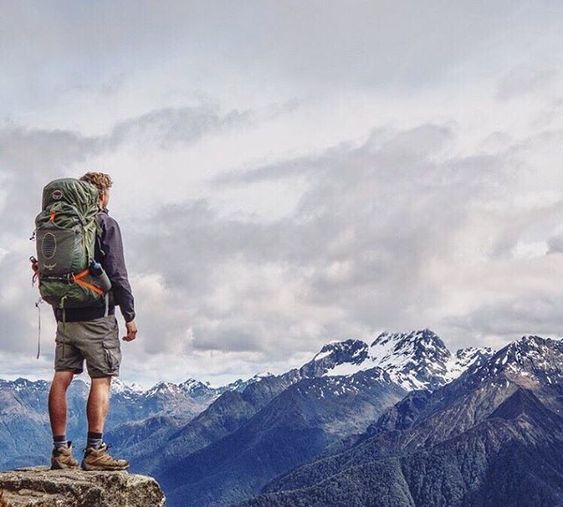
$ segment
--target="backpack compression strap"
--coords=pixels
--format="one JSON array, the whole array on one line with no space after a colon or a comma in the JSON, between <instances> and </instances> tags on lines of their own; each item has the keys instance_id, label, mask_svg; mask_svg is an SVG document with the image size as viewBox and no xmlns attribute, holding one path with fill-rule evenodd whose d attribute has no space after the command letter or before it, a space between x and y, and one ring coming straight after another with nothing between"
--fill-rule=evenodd
<instances>
[{"instance_id":1,"label":"backpack compression strap","mask_svg":"<svg viewBox=\"0 0 563 507\"><path fill-rule=\"evenodd\" d=\"M73 276L72 280L76 283L91 290L99 295L104 295L105 311L104 317L107 317L109 312L109 292L106 292L93 284L90 283L82 279L90 273L90 271L88 268L77 274Z\"/></svg>"},{"instance_id":2,"label":"backpack compression strap","mask_svg":"<svg viewBox=\"0 0 563 507\"><path fill-rule=\"evenodd\" d=\"M90 283L82 279L90 273L90 271L88 268L73 276L72 275L72 280L76 283L82 286L91 290L95 293L99 295L103 295L104 291L95 285Z\"/></svg>"}]
</instances>

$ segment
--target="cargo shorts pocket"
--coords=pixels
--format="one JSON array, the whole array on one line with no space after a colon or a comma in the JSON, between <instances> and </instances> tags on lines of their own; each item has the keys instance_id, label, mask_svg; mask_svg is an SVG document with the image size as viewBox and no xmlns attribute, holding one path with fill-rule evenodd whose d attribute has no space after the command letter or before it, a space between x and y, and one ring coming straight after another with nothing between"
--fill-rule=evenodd
<instances>
[{"instance_id":1,"label":"cargo shorts pocket","mask_svg":"<svg viewBox=\"0 0 563 507\"><path fill-rule=\"evenodd\" d=\"M117 372L120 366L121 360L121 352L119 348L113 347L109 347L104 344L104 351L109 370L112 372Z\"/></svg>"},{"instance_id":2,"label":"cargo shorts pocket","mask_svg":"<svg viewBox=\"0 0 563 507\"><path fill-rule=\"evenodd\" d=\"M121 350L120 346L117 321L115 321L115 328L103 338L102 343L103 351L108 368L108 373L113 373L117 374L121 363Z\"/></svg>"},{"instance_id":3,"label":"cargo shorts pocket","mask_svg":"<svg viewBox=\"0 0 563 507\"><path fill-rule=\"evenodd\" d=\"M57 331L55 338L55 350L54 369L57 371L72 371L76 374L80 374L83 370L83 366L84 358L80 350L63 334L61 322L58 322Z\"/></svg>"}]
</instances>

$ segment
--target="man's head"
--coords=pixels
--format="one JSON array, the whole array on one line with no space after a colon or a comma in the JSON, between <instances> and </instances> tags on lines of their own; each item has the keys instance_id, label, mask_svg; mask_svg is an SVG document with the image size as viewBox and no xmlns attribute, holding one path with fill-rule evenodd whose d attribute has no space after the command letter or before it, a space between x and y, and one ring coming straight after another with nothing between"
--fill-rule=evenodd
<instances>
[{"instance_id":1,"label":"man's head","mask_svg":"<svg viewBox=\"0 0 563 507\"><path fill-rule=\"evenodd\" d=\"M99 191L100 205L102 208L106 208L109 202L110 193L110 189L113 183L110 176L108 174L99 172L88 172L80 178L80 180L88 182L92 184L97 187Z\"/></svg>"}]
</instances>

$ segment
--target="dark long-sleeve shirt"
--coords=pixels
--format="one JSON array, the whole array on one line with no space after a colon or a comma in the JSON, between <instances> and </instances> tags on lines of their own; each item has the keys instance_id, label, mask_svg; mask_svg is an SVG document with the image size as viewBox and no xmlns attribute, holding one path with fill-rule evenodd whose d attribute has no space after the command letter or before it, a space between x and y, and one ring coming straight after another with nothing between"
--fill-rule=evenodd
<instances>
[{"instance_id":1,"label":"dark long-sleeve shirt","mask_svg":"<svg viewBox=\"0 0 563 507\"><path fill-rule=\"evenodd\" d=\"M121 312L126 322L135 319L134 300L125 263L121 233L118 223L108 213L108 209L103 209L96 216L96 220L101 228L101 234L96 243L94 258L101 263L112 284L112 288L109 297L109 313L114 314L116 305L120 306ZM70 322L77 321L92 320L103 316L106 308L97 306L82 308L69 308L65 310L65 320ZM62 310L55 308L55 316L57 320L62 321Z\"/></svg>"}]
</instances>

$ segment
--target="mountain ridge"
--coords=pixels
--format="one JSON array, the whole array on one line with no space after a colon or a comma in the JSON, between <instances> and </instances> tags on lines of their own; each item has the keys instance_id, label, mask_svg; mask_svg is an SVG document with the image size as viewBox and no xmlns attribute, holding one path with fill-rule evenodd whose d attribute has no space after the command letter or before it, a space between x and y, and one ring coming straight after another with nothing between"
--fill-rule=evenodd
<instances>
[{"instance_id":1,"label":"mountain ridge","mask_svg":"<svg viewBox=\"0 0 563 507\"><path fill-rule=\"evenodd\" d=\"M434 391L412 391L379 418L368 430L365 435L346 449L303 465L275 479L264 487L262 494L238 504L242 506L293 506L299 503L313 506L340 505L343 498L347 498L347 505L441 505L455 506L468 505L483 506L504 505L563 505L563 464L560 457L563 446L563 378L554 376L563 363L563 340L525 336L504 347L483 363L467 370L457 379ZM389 491L395 491L395 504L387 496ZM469 470L473 479L469 482L466 477ZM541 477L536 474L536 469L543 471Z\"/></svg>"},{"instance_id":2,"label":"mountain ridge","mask_svg":"<svg viewBox=\"0 0 563 507\"><path fill-rule=\"evenodd\" d=\"M485 360L493 354L492 349L487 347L469 347L457 350L455 354L451 353L439 336L429 329L398 333L382 332L370 343L357 339L349 339L342 341L334 341L327 344L308 362L300 369L315 375L349 375L359 371L376 367L382 368L395 382L405 389L409 390L426 388L433 389L446 384L459 376L468 368Z\"/></svg>"},{"instance_id":3,"label":"mountain ridge","mask_svg":"<svg viewBox=\"0 0 563 507\"><path fill-rule=\"evenodd\" d=\"M473 442L521 434L525 426L533 427L543 443L544 422L557 430L560 421L550 415L559 408L561 373L557 366L563 357L563 340L527 335L494 352L489 348L470 347L451 353L440 337L427 328L402 333L383 332L366 341L352 338L328 342L303 365L276 375L263 371L245 380L240 379L218 388L192 378L179 383L160 382L146 389L115 380L107 436L117 451L130 459L133 472L152 474L166 486L170 506L184 505L187 498L199 506L246 501L263 496L286 499L285 484L314 489L315 468L320 466L327 477L340 474L341 458L350 451L360 465L389 475L396 463L408 471L412 464L401 453L410 453L426 467L436 453L445 453L455 468L462 465L441 442L459 442L459 452L469 453ZM31 424L32 420L23 419L27 410L39 417L29 431L48 442L48 423L43 399L49 382L21 379L0 382L0 398L10 401L0 409L11 427L21 423ZM77 378L71 387L76 391L70 400L73 413L81 409L87 385ZM408 474L401 476L401 483L387 484L392 488L412 488ZM521 454L527 453L528 440L518 440ZM541 459L548 463L552 454L541 448ZM84 425L83 420L69 420L71 429ZM37 454L34 439L30 439L29 455ZM14 437L0 431L0 443ZM376 456L385 464L376 466L369 460ZM260 456L261 468L256 470L253 457ZM497 453L508 451L495 448Z\"/></svg>"}]
</instances>

